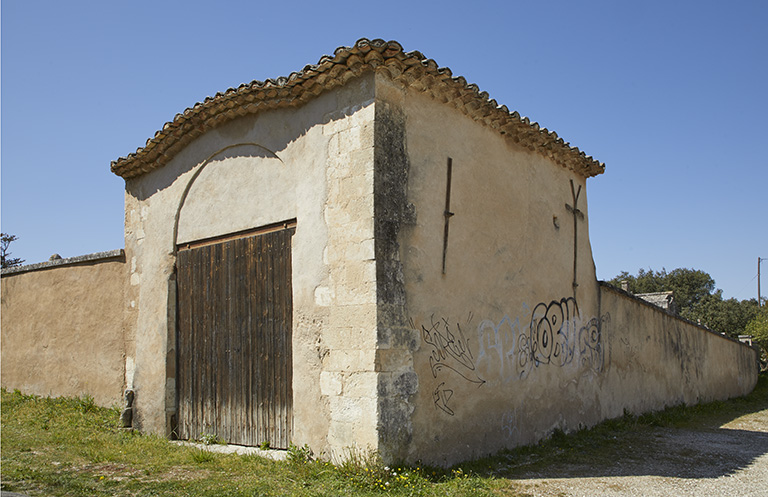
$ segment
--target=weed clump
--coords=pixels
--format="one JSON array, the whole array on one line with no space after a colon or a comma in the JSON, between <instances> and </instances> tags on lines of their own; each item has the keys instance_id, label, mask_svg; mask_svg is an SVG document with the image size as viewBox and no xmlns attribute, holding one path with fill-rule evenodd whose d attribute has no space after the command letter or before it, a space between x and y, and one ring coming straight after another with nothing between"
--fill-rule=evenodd
<instances>
[{"instance_id":1,"label":"weed clump","mask_svg":"<svg viewBox=\"0 0 768 497\"><path fill-rule=\"evenodd\" d=\"M424 488L430 484L420 467L394 466L385 465L378 454L370 453L363 456L353 456L348 458L338 466L337 470L342 477L346 479L355 487L362 490L377 491L419 490Z\"/></svg>"},{"instance_id":2,"label":"weed clump","mask_svg":"<svg viewBox=\"0 0 768 497\"><path fill-rule=\"evenodd\" d=\"M306 444L300 448L291 442L287 451L286 458L289 463L296 464L302 464L312 462L314 459L314 455L310 447Z\"/></svg>"},{"instance_id":3,"label":"weed clump","mask_svg":"<svg viewBox=\"0 0 768 497\"><path fill-rule=\"evenodd\" d=\"M217 435L210 433L206 433L201 437L199 441L203 444L206 445L213 445L222 444L223 442Z\"/></svg>"}]
</instances>

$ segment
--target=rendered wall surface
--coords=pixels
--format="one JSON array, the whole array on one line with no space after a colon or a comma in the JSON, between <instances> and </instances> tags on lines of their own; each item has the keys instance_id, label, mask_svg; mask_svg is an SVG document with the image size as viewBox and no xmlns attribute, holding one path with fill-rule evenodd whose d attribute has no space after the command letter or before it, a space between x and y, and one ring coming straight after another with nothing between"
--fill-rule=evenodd
<instances>
[{"instance_id":1,"label":"rendered wall surface","mask_svg":"<svg viewBox=\"0 0 768 497\"><path fill-rule=\"evenodd\" d=\"M758 372L756 351L743 344L678 318L608 285L601 284L601 309L611 319L610 361L605 387L603 414L608 417L621 415L624 407L636 413L659 409L666 406L714 401L748 394L756 384Z\"/></svg>"},{"instance_id":2,"label":"rendered wall surface","mask_svg":"<svg viewBox=\"0 0 768 497\"><path fill-rule=\"evenodd\" d=\"M136 391L137 423L144 430L163 433L169 430L175 407L175 344L174 245L293 219L297 221L292 243L294 444L310 444L316 452L341 455L346 447L376 446L376 379L374 368L376 321L375 270L373 232L373 74L326 93L300 107L269 111L235 120L206 133L183 149L166 166L126 182L126 252L130 270L129 306L135 346L127 352L133 368L128 375Z\"/></svg>"},{"instance_id":3,"label":"rendered wall surface","mask_svg":"<svg viewBox=\"0 0 768 497\"><path fill-rule=\"evenodd\" d=\"M586 360L595 350L580 351L573 347L584 327L598 321L595 273L588 238L585 179L552 163L540 155L513 146L495 131L479 125L456 110L417 93L391 88L391 101L400 100L406 123L406 147L410 164L407 188L408 201L413 207L413 220L401 228L399 255L402 261L405 296L405 323L400 323L400 335L411 332L407 347L400 347L400 365L409 364L418 377L418 388L409 392L411 435L406 457L445 465L506 447L535 441L555 427L598 416L592 402L600 388L591 379L599 359ZM549 316L557 328L537 339L525 335L531 322ZM448 157L452 162L449 227L446 245L445 237ZM574 216L565 206L574 204L571 181L579 194L576 207L584 213L576 219L578 233L574 236ZM574 290L574 239L577 245L577 286ZM538 350L538 366L527 358L532 347ZM441 267L446 246L445 275ZM560 394L566 384L570 395ZM558 330L563 320L567 328Z\"/></svg>"},{"instance_id":4,"label":"rendered wall surface","mask_svg":"<svg viewBox=\"0 0 768 497\"><path fill-rule=\"evenodd\" d=\"M125 260L121 257L2 275L2 345L1 375L3 387L41 396L70 396L91 395L97 404L104 406L123 403L125 332L124 319L124 292L127 276Z\"/></svg>"},{"instance_id":5,"label":"rendered wall surface","mask_svg":"<svg viewBox=\"0 0 768 497\"><path fill-rule=\"evenodd\" d=\"M446 465L496 452L502 448L537 442L555 429L572 430L623 414L624 407L639 413L682 402L692 403L748 393L756 380L752 350L657 311L633 300L613 302L597 284L589 241L586 179L514 144L447 105L380 80L377 85L376 146L387 149L386 160L377 160L377 187L387 187L399 210L377 196L377 252L379 284L379 335L377 356L379 371L380 448L385 456ZM448 157L452 164L449 215L446 222ZM405 142L398 147L387 143L399 128Z\"/></svg>"}]
</instances>

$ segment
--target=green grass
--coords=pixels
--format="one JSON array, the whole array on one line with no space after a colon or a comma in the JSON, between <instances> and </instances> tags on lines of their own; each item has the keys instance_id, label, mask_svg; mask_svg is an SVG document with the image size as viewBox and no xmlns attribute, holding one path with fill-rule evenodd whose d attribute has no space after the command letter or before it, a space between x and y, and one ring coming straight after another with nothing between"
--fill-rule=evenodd
<instances>
[{"instance_id":1,"label":"green grass","mask_svg":"<svg viewBox=\"0 0 768 497\"><path fill-rule=\"evenodd\" d=\"M288 461L278 462L255 456L225 455L173 444L160 437L118 429L119 410L96 407L92 398L43 398L3 390L1 425L2 489L36 495L65 496L249 496L272 495L321 496L353 495L444 496L522 495L510 479L542 467L549 468L574 461L604 464L627 453L657 427L714 427L747 413L768 409L768 376L762 375L754 392L745 398L690 407L673 407L660 412L639 416L630 414L572 434L557 432L540 444L501 452L495 456L470 462L448 469L404 465L386 466L374 455L351 455L339 465L312 459L308 447L290 447Z\"/></svg>"},{"instance_id":2,"label":"green grass","mask_svg":"<svg viewBox=\"0 0 768 497\"><path fill-rule=\"evenodd\" d=\"M278 462L256 456L212 453L198 448L175 445L160 437L117 429L120 410L98 408L91 398L43 398L2 390L2 489L35 495L58 496L257 496L264 495L333 496L342 495L451 496L492 495L497 483L491 478L450 473L423 468L387 467L374 457L352 457L338 466L310 458L308 447L292 447L287 462Z\"/></svg>"}]
</instances>

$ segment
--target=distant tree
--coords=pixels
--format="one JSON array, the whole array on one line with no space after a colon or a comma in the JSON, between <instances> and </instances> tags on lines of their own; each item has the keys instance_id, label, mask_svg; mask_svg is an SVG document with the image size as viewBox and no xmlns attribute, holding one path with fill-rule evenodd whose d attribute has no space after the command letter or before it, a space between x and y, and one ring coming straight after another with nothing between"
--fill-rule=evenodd
<instances>
[{"instance_id":1,"label":"distant tree","mask_svg":"<svg viewBox=\"0 0 768 497\"><path fill-rule=\"evenodd\" d=\"M12 267L20 265L25 261L23 259L10 257L11 253L8 249L10 245L13 241L17 240L17 236L0 232L0 255L2 268Z\"/></svg>"},{"instance_id":2,"label":"distant tree","mask_svg":"<svg viewBox=\"0 0 768 497\"><path fill-rule=\"evenodd\" d=\"M757 301L753 299L740 301L734 298L728 299L722 299L722 290L718 290L707 296L698 303L680 314L684 317L693 321L701 321L701 323L714 330L725 333L734 338L745 333L745 329L748 323L754 318L758 311Z\"/></svg>"},{"instance_id":3,"label":"distant tree","mask_svg":"<svg viewBox=\"0 0 768 497\"><path fill-rule=\"evenodd\" d=\"M700 270L679 268L669 272L664 269L657 271L640 269L635 277L625 271L608 282L620 288L622 281L627 281L630 293L650 293L668 291L674 291L674 300L680 316L703 325L715 331L726 333L734 338L743 333L746 326L758 311L757 300L723 299L721 290L715 288L715 281L709 274Z\"/></svg>"},{"instance_id":4,"label":"distant tree","mask_svg":"<svg viewBox=\"0 0 768 497\"><path fill-rule=\"evenodd\" d=\"M745 327L745 334L751 335L753 338L753 342L762 348L762 358L763 368L768 362L768 307L764 305L760 309Z\"/></svg>"}]
</instances>

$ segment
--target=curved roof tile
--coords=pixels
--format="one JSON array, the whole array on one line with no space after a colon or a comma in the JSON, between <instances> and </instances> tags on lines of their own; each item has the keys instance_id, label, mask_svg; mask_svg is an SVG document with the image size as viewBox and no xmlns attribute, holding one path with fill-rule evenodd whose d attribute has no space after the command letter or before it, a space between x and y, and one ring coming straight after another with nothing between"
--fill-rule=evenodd
<instances>
[{"instance_id":1,"label":"curved roof tile","mask_svg":"<svg viewBox=\"0 0 768 497\"><path fill-rule=\"evenodd\" d=\"M135 152L111 162L111 171L126 179L138 176L167 164L177 152L193 140L209 130L237 117L258 113L270 109L299 105L367 71L385 72L395 81L430 95L434 99L455 107L471 118L495 130L509 140L531 151L549 158L559 165L587 177L604 173L604 165L563 140L554 132L546 129L491 99L474 84L469 84L463 76L454 77L450 69L438 66L436 62L417 51L405 52L398 42L362 38L351 47L338 47L332 56L323 55L318 62L288 76L246 83L209 97L178 114Z\"/></svg>"}]
</instances>

